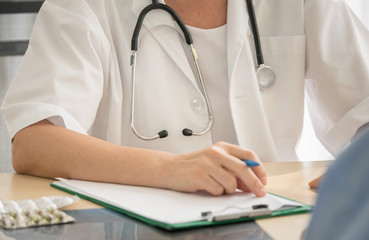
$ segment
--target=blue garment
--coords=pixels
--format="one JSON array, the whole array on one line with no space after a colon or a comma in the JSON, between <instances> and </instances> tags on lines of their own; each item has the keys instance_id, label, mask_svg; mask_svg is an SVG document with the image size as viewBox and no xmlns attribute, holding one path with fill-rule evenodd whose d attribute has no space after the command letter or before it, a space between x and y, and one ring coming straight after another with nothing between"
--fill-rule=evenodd
<instances>
[{"instance_id":1,"label":"blue garment","mask_svg":"<svg viewBox=\"0 0 369 240\"><path fill-rule=\"evenodd\" d=\"M349 240L353 239L358 240L369 240L369 143L369 131L366 131L356 139L332 164L329 168L325 176L319 189L318 197L309 226L306 233L306 240L326 240L333 239L337 240L341 239Z\"/></svg>"}]
</instances>

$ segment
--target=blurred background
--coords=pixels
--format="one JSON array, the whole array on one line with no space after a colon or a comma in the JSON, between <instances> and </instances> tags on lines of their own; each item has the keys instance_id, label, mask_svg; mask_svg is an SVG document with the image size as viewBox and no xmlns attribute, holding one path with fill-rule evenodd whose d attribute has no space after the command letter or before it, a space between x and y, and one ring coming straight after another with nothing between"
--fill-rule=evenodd
<instances>
[{"instance_id":1,"label":"blurred background","mask_svg":"<svg viewBox=\"0 0 369 240\"><path fill-rule=\"evenodd\" d=\"M28 42L37 13L43 2L42 0L0 0L0 103L2 102L11 81L18 67L24 53L28 46ZM320 143L316 138L310 122L309 115L305 113L305 123L301 143L297 151L301 161L319 160L334 159ZM0 112L0 172L14 172L11 163L11 148L10 141L4 121ZM366 26L369 28L369 0L346 0L349 5Z\"/></svg>"},{"instance_id":2,"label":"blurred background","mask_svg":"<svg viewBox=\"0 0 369 240\"><path fill-rule=\"evenodd\" d=\"M30 36L37 13L44 1L38 0L25 0L21 1L17 0L0 0L0 103L2 102L6 92L17 69L23 55L28 45L28 40ZM4 121L0 112L0 172L14 172L11 163L11 150L10 141Z\"/></svg>"}]
</instances>

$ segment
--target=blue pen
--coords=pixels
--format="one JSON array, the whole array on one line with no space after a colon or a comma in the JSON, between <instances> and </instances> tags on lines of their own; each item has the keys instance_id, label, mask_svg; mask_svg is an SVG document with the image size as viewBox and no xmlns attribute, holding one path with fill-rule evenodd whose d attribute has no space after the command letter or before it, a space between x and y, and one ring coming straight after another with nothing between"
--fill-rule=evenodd
<instances>
[{"instance_id":1,"label":"blue pen","mask_svg":"<svg viewBox=\"0 0 369 240\"><path fill-rule=\"evenodd\" d=\"M249 167L255 167L260 165L258 162L250 160L245 160L241 159L241 161L242 161Z\"/></svg>"}]
</instances>

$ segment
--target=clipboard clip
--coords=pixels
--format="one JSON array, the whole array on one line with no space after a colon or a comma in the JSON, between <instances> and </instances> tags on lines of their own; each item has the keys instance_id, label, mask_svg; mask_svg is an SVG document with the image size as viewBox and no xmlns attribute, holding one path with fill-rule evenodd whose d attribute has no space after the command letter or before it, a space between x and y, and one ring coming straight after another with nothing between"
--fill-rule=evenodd
<instances>
[{"instance_id":1,"label":"clipboard clip","mask_svg":"<svg viewBox=\"0 0 369 240\"><path fill-rule=\"evenodd\" d=\"M201 213L202 217L204 217L207 221L212 222L222 221L229 220L244 218L249 217L265 216L270 215L272 214L272 210L270 210L267 204L260 204L258 205L252 205L254 206L248 208L228 207L220 211L214 212L209 211ZM233 212L225 211L232 208L239 209L237 212Z\"/></svg>"}]
</instances>

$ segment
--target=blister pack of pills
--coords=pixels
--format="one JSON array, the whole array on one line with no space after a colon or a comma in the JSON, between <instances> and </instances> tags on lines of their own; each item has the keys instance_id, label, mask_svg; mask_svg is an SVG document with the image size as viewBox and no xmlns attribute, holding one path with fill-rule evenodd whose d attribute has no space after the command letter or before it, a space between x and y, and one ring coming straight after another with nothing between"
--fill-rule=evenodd
<instances>
[{"instance_id":1,"label":"blister pack of pills","mask_svg":"<svg viewBox=\"0 0 369 240\"><path fill-rule=\"evenodd\" d=\"M59 209L66 206L74 203L80 199L76 196L47 196L49 197L44 197L34 200L28 199L20 201L14 201L12 200L4 202L0 201L0 226L6 229L14 229L31 227L38 226L58 224L66 223L75 221L75 219Z\"/></svg>"}]
</instances>

